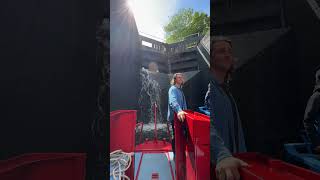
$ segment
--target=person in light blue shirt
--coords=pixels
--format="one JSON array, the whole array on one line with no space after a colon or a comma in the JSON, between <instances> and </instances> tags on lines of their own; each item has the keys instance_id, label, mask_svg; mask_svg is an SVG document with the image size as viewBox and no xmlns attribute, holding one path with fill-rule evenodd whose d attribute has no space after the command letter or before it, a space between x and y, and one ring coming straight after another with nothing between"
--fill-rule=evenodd
<instances>
[{"instance_id":1,"label":"person in light blue shirt","mask_svg":"<svg viewBox=\"0 0 320 180\"><path fill-rule=\"evenodd\" d=\"M211 80L210 81L209 88L205 98L207 106L210 110L210 145L211 159L212 163L216 165L216 174L218 179L240 179L238 168L244 166L248 164L239 159L232 157L232 153L246 152L245 140L244 137L241 123L236 104L229 90L227 82L230 80L234 64L234 59L232 53L232 45L230 40L224 37L213 37L211 44L210 71L209 75Z\"/></svg>"},{"instance_id":2,"label":"person in light blue shirt","mask_svg":"<svg viewBox=\"0 0 320 180\"><path fill-rule=\"evenodd\" d=\"M172 128L171 134L172 138L172 149L174 154L175 152L174 129L174 113L177 113L177 116L179 120L183 122L184 121L186 112L182 111L187 109L187 106L184 94L182 90L182 86L184 82L183 75L182 73L175 73L171 81L171 86L168 92L168 98L169 96L168 105L168 110L167 119L170 123Z\"/></svg>"}]
</instances>

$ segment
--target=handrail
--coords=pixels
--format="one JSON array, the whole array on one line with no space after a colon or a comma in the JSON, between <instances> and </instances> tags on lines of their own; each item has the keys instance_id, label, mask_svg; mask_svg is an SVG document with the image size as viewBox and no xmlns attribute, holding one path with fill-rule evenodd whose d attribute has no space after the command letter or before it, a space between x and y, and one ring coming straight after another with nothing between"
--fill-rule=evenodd
<instances>
[{"instance_id":1,"label":"handrail","mask_svg":"<svg viewBox=\"0 0 320 180\"><path fill-rule=\"evenodd\" d=\"M140 38L141 44L143 40L144 41L152 44L152 46L147 48L143 48L146 50L152 50L165 54L173 54L182 52L191 48L196 47L201 40L203 36L199 36L189 37L184 40L183 41L171 44L169 44L157 41L158 40L151 39L147 37L140 35ZM142 47L144 47L143 45Z\"/></svg>"},{"instance_id":2,"label":"handrail","mask_svg":"<svg viewBox=\"0 0 320 180\"><path fill-rule=\"evenodd\" d=\"M202 45L210 55L210 33L208 33L210 32L206 33L206 35L202 38L200 42Z\"/></svg>"},{"instance_id":3,"label":"handrail","mask_svg":"<svg viewBox=\"0 0 320 180\"><path fill-rule=\"evenodd\" d=\"M197 49L200 54L201 55L203 59L206 63L208 66L209 67L210 67L210 63L205 56L199 47L198 45L197 48Z\"/></svg>"},{"instance_id":4,"label":"handrail","mask_svg":"<svg viewBox=\"0 0 320 180\"><path fill-rule=\"evenodd\" d=\"M210 138L208 135L210 132L210 120L208 116L205 116L199 113L188 110L185 110L186 113L184 122L180 122L177 118L176 113L174 118L175 128L175 152L176 160L175 158L176 166L177 180L183 179L186 177L197 180L206 179L210 173L210 148L209 146L210 142Z\"/></svg>"}]
</instances>

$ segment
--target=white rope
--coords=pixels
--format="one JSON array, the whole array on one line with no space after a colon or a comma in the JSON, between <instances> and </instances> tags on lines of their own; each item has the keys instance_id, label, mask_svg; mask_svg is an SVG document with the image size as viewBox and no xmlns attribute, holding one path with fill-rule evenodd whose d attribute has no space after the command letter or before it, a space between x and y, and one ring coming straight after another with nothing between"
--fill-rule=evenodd
<instances>
[{"instance_id":1,"label":"white rope","mask_svg":"<svg viewBox=\"0 0 320 180\"><path fill-rule=\"evenodd\" d=\"M128 153L124 152L121 150L117 150L110 153L110 164L112 172L110 172L110 176L113 176L113 179L116 180L120 180L125 179L130 180L130 178L129 177L125 175L125 171L130 167L132 159L132 157L134 153Z\"/></svg>"}]
</instances>

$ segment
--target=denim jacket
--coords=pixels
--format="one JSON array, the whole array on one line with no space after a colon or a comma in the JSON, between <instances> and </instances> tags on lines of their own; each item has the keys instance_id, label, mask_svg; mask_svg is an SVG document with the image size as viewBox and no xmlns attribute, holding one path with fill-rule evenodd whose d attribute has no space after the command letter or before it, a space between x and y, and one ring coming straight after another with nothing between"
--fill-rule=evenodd
<instances>
[{"instance_id":1,"label":"denim jacket","mask_svg":"<svg viewBox=\"0 0 320 180\"><path fill-rule=\"evenodd\" d=\"M218 83L212 74L209 88L205 99L209 100L210 118L210 145L211 153L213 158L212 160L215 164L224 158L231 156L231 152L232 153L246 152L246 146L241 123L237 107L235 102L231 94L228 90L222 88Z\"/></svg>"}]
</instances>

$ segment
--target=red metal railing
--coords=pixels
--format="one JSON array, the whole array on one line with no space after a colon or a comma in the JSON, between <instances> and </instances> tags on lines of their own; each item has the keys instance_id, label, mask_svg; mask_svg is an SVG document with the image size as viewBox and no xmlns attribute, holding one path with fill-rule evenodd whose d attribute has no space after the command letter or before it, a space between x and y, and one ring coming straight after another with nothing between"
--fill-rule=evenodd
<instances>
[{"instance_id":1,"label":"red metal railing","mask_svg":"<svg viewBox=\"0 0 320 180\"><path fill-rule=\"evenodd\" d=\"M78 153L32 153L28 154L25 154L14 157L7 160L0 161L0 179L3 180L58 180L85 180L85 170L86 154Z\"/></svg>"},{"instance_id":2,"label":"red metal railing","mask_svg":"<svg viewBox=\"0 0 320 180\"><path fill-rule=\"evenodd\" d=\"M157 126L156 117L157 119L156 114L157 109L157 105L155 102L154 107L154 122L155 130L154 128L155 141L157 141Z\"/></svg>"},{"instance_id":3,"label":"red metal railing","mask_svg":"<svg viewBox=\"0 0 320 180\"><path fill-rule=\"evenodd\" d=\"M177 180L183 180L187 179L194 180L201 180L208 179L210 174L210 139L209 135L210 131L210 121L209 117L195 112L189 111L185 111L188 113L184 122L180 122L175 115L174 124L175 122L175 138L176 156L175 160L176 166Z\"/></svg>"},{"instance_id":4,"label":"red metal railing","mask_svg":"<svg viewBox=\"0 0 320 180\"><path fill-rule=\"evenodd\" d=\"M135 140L136 116L136 111L134 110L116 110L118 111L114 111L110 112L110 152L121 149L122 151L127 152L134 152L135 148ZM132 157L132 163L130 167L126 172L126 175L130 177L130 179L134 179L134 157Z\"/></svg>"}]
</instances>

